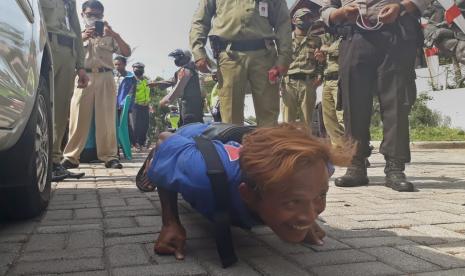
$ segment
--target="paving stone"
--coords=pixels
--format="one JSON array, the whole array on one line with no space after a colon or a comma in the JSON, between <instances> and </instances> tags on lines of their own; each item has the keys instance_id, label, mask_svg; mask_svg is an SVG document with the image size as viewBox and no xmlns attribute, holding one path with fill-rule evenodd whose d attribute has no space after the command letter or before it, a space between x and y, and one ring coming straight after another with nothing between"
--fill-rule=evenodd
<instances>
[{"instance_id":1,"label":"paving stone","mask_svg":"<svg viewBox=\"0 0 465 276\"><path fill-rule=\"evenodd\" d=\"M426 224L450 223L465 222L465 216L461 216L440 211L422 211L424 212L420 212L404 214L405 217L408 217L422 222Z\"/></svg>"},{"instance_id":2,"label":"paving stone","mask_svg":"<svg viewBox=\"0 0 465 276\"><path fill-rule=\"evenodd\" d=\"M82 224L80 225L70 225L44 226L38 227L36 231L38 233L44 234L61 233L76 232L88 230L102 230L102 225L100 224Z\"/></svg>"},{"instance_id":3,"label":"paving stone","mask_svg":"<svg viewBox=\"0 0 465 276\"><path fill-rule=\"evenodd\" d=\"M77 209L75 210L75 214L77 219L88 219L97 218L101 218L103 217L102 212L99 208L90 208L88 209Z\"/></svg>"},{"instance_id":4,"label":"paving stone","mask_svg":"<svg viewBox=\"0 0 465 276\"><path fill-rule=\"evenodd\" d=\"M6 267L10 266L13 262L15 258L16 253L0 253L0 267Z\"/></svg>"},{"instance_id":5,"label":"paving stone","mask_svg":"<svg viewBox=\"0 0 465 276\"><path fill-rule=\"evenodd\" d=\"M418 258L405 253L394 248L386 247L380 247L374 248L361 249L365 252L376 257L380 261L391 266L396 268L404 272L410 273L440 270L441 268L438 266L430 263Z\"/></svg>"},{"instance_id":6,"label":"paving stone","mask_svg":"<svg viewBox=\"0 0 465 276\"><path fill-rule=\"evenodd\" d=\"M20 257L19 261L29 262L33 262L53 260L68 260L86 258L103 258L103 248L85 248L83 249L74 249L46 251L34 252L26 253Z\"/></svg>"},{"instance_id":7,"label":"paving stone","mask_svg":"<svg viewBox=\"0 0 465 276\"><path fill-rule=\"evenodd\" d=\"M465 253L465 241L460 241L462 242L446 243L434 245L432 247L441 251L449 254L454 255L461 253Z\"/></svg>"},{"instance_id":8,"label":"paving stone","mask_svg":"<svg viewBox=\"0 0 465 276\"><path fill-rule=\"evenodd\" d=\"M447 254L436 249L425 246L406 245L408 246L398 246L397 249L419 258L448 269L452 268L465 267L465 260L457 258L452 255Z\"/></svg>"},{"instance_id":9,"label":"paving stone","mask_svg":"<svg viewBox=\"0 0 465 276\"><path fill-rule=\"evenodd\" d=\"M53 203L48 206L48 210L65 210L78 209L91 208L95 208L99 207L98 203L97 202L93 202L91 203Z\"/></svg>"},{"instance_id":10,"label":"paving stone","mask_svg":"<svg viewBox=\"0 0 465 276\"><path fill-rule=\"evenodd\" d=\"M31 251L57 250L63 249L65 246L65 235L63 234L35 234L30 237L25 249L26 252Z\"/></svg>"},{"instance_id":11,"label":"paving stone","mask_svg":"<svg viewBox=\"0 0 465 276\"><path fill-rule=\"evenodd\" d=\"M404 239L400 237L371 237L367 238L357 238L345 239L341 239L341 243L342 242L349 245L354 248L366 248L371 247L390 246L403 245L414 244L412 241Z\"/></svg>"},{"instance_id":12,"label":"paving stone","mask_svg":"<svg viewBox=\"0 0 465 276\"><path fill-rule=\"evenodd\" d=\"M88 230L90 231L87 231L71 233L69 239L68 243L67 248L71 249L86 248L99 248L104 246L103 243L103 235L101 231L92 230Z\"/></svg>"},{"instance_id":13,"label":"paving stone","mask_svg":"<svg viewBox=\"0 0 465 276\"><path fill-rule=\"evenodd\" d=\"M411 229L401 228L389 228L391 229L386 229L385 231L393 233L405 239L407 239L419 244L426 245L442 244L447 242L446 240L438 237L433 237L426 235L423 233L418 232Z\"/></svg>"},{"instance_id":14,"label":"paving stone","mask_svg":"<svg viewBox=\"0 0 465 276\"><path fill-rule=\"evenodd\" d=\"M106 271L87 271L83 272L71 273L65 273L59 275L61 276L107 276L110 274Z\"/></svg>"},{"instance_id":15,"label":"paving stone","mask_svg":"<svg viewBox=\"0 0 465 276\"><path fill-rule=\"evenodd\" d=\"M64 220L71 219L73 218L73 214L72 210L55 210L51 211L47 211L44 218L45 221L52 220Z\"/></svg>"},{"instance_id":16,"label":"paving stone","mask_svg":"<svg viewBox=\"0 0 465 276\"><path fill-rule=\"evenodd\" d=\"M179 263L170 264L154 265L146 266L126 267L113 269L112 274L114 276L132 276L130 275L139 276L156 276L160 275L167 276L204 276L208 275L206 270L196 263L178 262Z\"/></svg>"},{"instance_id":17,"label":"paving stone","mask_svg":"<svg viewBox=\"0 0 465 276\"><path fill-rule=\"evenodd\" d=\"M37 222L35 221L29 221L25 222L9 222L8 225L1 225L0 230L0 235L4 235L13 234L17 235L20 234L31 234L34 230L35 226L36 228Z\"/></svg>"},{"instance_id":18,"label":"paving stone","mask_svg":"<svg viewBox=\"0 0 465 276\"><path fill-rule=\"evenodd\" d=\"M123 217L128 217L145 216L149 216L160 215L159 211L158 211L154 209L144 209L140 210L122 211L113 211L105 212L105 216L106 218Z\"/></svg>"},{"instance_id":19,"label":"paving stone","mask_svg":"<svg viewBox=\"0 0 465 276\"><path fill-rule=\"evenodd\" d=\"M341 264L354 263L366 262L371 261L376 261L376 258L367 254L357 250L350 249L348 250L340 250L324 252L316 252L301 254L289 255L288 257L294 260L304 267L311 267L320 266Z\"/></svg>"},{"instance_id":20,"label":"paving stone","mask_svg":"<svg viewBox=\"0 0 465 276\"><path fill-rule=\"evenodd\" d=\"M161 216L137 216L139 217L135 217L135 219L138 225L141 226L148 226L159 227L162 225L162 221ZM181 220L182 222L185 226L185 221L182 217Z\"/></svg>"},{"instance_id":21,"label":"paving stone","mask_svg":"<svg viewBox=\"0 0 465 276\"><path fill-rule=\"evenodd\" d=\"M147 234L145 235L138 235L121 237L105 238L105 247L121 244L143 243L145 243L154 242L156 238L156 235L152 234Z\"/></svg>"},{"instance_id":22,"label":"paving stone","mask_svg":"<svg viewBox=\"0 0 465 276\"><path fill-rule=\"evenodd\" d=\"M461 233L465 233L465 223L461 222L460 223L456 223L442 224L437 224L436 226L450 230L455 231Z\"/></svg>"},{"instance_id":23,"label":"paving stone","mask_svg":"<svg viewBox=\"0 0 465 276\"><path fill-rule=\"evenodd\" d=\"M128 217L124 217L122 218L112 218L104 219L104 223L106 228L108 229L115 228L134 227L138 226L136 224L136 223L133 218Z\"/></svg>"},{"instance_id":24,"label":"paving stone","mask_svg":"<svg viewBox=\"0 0 465 276\"><path fill-rule=\"evenodd\" d=\"M465 275L465 268L460 268L456 269L446 270L440 271L428 272L424 273L412 274L415 276L461 276Z\"/></svg>"},{"instance_id":25,"label":"paving stone","mask_svg":"<svg viewBox=\"0 0 465 276\"><path fill-rule=\"evenodd\" d=\"M68 260L45 261L37 262L21 262L16 265L13 270L13 274L25 275L32 274L60 273L73 272L80 272L100 270L104 270L104 264L102 259L98 258L92 258L88 259Z\"/></svg>"},{"instance_id":26,"label":"paving stone","mask_svg":"<svg viewBox=\"0 0 465 276\"><path fill-rule=\"evenodd\" d=\"M292 276L301 275L310 275L310 273L298 267L294 264L288 261L281 257L277 256L270 256L264 257L252 258L246 261L260 272L266 275L277 275L284 276L288 275Z\"/></svg>"},{"instance_id":27,"label":"paving stone","mask_svg":"<svg viewBox=\"0 0 465 276\"><path fill-rule=\"evenodd\" d=\"M54 226L73 225L77 225L96 224L101 224L101 219L72 219L68 220L55 220L41 221L40 223L40 227L45 226Z\"/></svg>"},{"instance_id":28,"label":"paving stone","mask_svg":"<svg viewBox=\"0 0 465 276\"><path fill-rule=\"evenodd\" d=\"M259 239L263 241L264 243L278 251L284 254L299 253L304 253L313 252L310 248L303 246L300 244L296 244L290 243L283 241L278 237L275 235L264 235L259 237Z\"/></svg>"},{"instance_id":29,"label":"paving stone","mask_svg":"<svg viewBox=\"0 0 465 276\"><path fill-rule=\"evenodd\" d=\"M423 233L429 236L429 237L440 238L449 242L452 242L461 241L465 240L465 235L433 225L423 225L419 226L413 227L411 229L418 232Z\"/></svg>"},{"instance_id":30,"label":"paving stone","mask_svg":"<svg viewBox=\"0 0 465 276\"><path fill-rule=\"evenodd\" d=\"M15 254L20 251L21 248L23 244L21 243L0 243L0 253L13 253Z\"/></svg>"},{"instance_id":31,"label":"paving stone","mask_svg":"<svg viewBox=\"0 0 465 276\"><path fill-rule=\"evenodd\" d=\"M159 233L160 231L160 227L133 227L129 228L117 228L109 229L105 230L105 233L106 237L110 237L129 236L145 234L152 234Z\"/></svg>"},{"instance_id":32,"label":"paving stone","mask_svg":"<svg viewBox=\"0 0 465 276\"><path fill-rule=\"evenodd\" d=\"M304 243L302 243L302 245L307 246L314 250L315 251L327 251L345 249L349 249L349 246L337 240L328 237L323 238L324 244L320 246L321 245L312 245Z\"/></svg>"},{"instance_id":33,"label":"paving stone","mask_svg":"<svg viewBox=\"0 0 465 276\"><path fill-rule=\"evenodd\" d=\"M102 199L101 200L101 204L103 207L118 206L125 206L127 205L125 201L121 198L106 198Z\"/></svg>"},{"instance_id":34,"label":"paving stone","mask_svg":"<svg viewBox=\"0 0 465 276\"><path fill-rule=\"evenodd\" d=\"M142 245L134 244L128 244L124 245L117 245L106 249L107 254L110 263L112 267L130 266L135 265L149 264L149 260Z\"/></svg>"},{"instance_id":35,"label":"paving stone","mask_svg":"<svg viewBox=\"0 0 465 276\"><path fill-rule=\"evenodd\" d=\"M125 200L129 206L140 205L141 205L145 206L150 207L152 206L150 201L146 198L129 198Z\"/></svg>"},{"instance_id":36,"label":"paving stone","mask_svg":"<svg viewBox=\"0 0 465 276\"><path fill-rule=\"evenodd\" d=\"M27 241L27 237L29 236L23 234L19 235L7 234L9 235L4 235L0 236L0 244L5 243L21 243Z\"/></svg>"},{"instance_id":37,"label":"paving stone","mask_svg":"<svg viewBox=\"0 0 465 276\"><path fill-rule=\"evenodd\" d=\"M344 264L340 265L324 266L312 268L311 271L318 275L327 275L350 276L354 275L361 276L367 275L371 276L382 275L400 275L401 272L383 263L379 262L364 262L366 263Z\"/></svg>"},{"instance_id":38,"label":"paving stone","mask_svg":"<svg viewBox=\"0 0 465 276\"><path fill-rule=\"evenodd\" d=\"M209 275L216 276L257 276L262 275L249 265L239 260L237 263L232 266L227 268L228 269L223 269L219 264L218 262L212 262L206 261L202 262L202 266L205 267L208 272Z\"/></svg>"}]
</instances>

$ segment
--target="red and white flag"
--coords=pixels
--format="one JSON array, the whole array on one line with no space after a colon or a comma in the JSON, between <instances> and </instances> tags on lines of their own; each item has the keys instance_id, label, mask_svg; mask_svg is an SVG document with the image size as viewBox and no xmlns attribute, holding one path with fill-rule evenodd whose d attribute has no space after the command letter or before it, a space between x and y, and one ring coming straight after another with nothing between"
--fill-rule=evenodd
<instances>
[{"instance_id":1,"label":"red and white flag","mask_svg":"<svg viewBox=\"0 0 465 276\"><path fill-rule=\"evenodd\" d=\"M438 0L439 3L443 6L446 11L445 14L445 18L449 25L450 24L455 23L461 30L464 34L465 32L465 19L461 12L461 11L457 5L456 5L454 0Z\"/></svg>"}]
</instances>

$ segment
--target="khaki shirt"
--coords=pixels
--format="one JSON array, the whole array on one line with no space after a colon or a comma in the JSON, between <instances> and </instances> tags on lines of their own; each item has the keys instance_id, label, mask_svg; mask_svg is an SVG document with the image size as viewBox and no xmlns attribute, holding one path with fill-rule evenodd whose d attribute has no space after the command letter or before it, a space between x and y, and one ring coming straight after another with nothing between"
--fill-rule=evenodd
<instances>
[{"instance_id":1,"label":"khaki shirt","mask_svg":"<svg viewBox=\"0 0 465 276\"><path fill-rule=\"evenodd\" d=\"M333 36L329 34L326 34L322 35L322 41L323 45L321 48L321 50L327 53L326 56L326 67L324 73L324 75L335 73L339 71L339 65L338 61L339 53L339 46L342 39L340 38L336 38Z\"/></svg>"},{"instance_id":2,"label":"khaki shirt","mask_svg":"<svg viewBox=\"0 0 465 276\"><path fill-rule=\"evenodd\" d=\"M335 10L340 7L346 6L350 4L355 4L357 0L322 0L323 4L321 12L321 16L325 23L330 27L329 18L330 14ZM402 0L365 0L367 4L367 16L372 22L376 22L378 17L379 12L382 8L388 4L393 3L400 3ZM409 0L413 2L421 14L422 14L425 9L431 4L432 0Z\"/></svg>"},{"instance_id":3,"label":"khaki shirt","mask_svg":"<svg viewBox=\"0 0 465 276\"><path fill-rule=\"evenodd\" d=\"M97 37L88 39L84 42L85 58L85 68L92 69L105 68L112 69L114 65L113 64L113 54L121 54L120 50L117 43L115 39L109 36L105 36L103 37Z\"/></svg>"},{"instance_id":4,"label":"khaki shirt","mask_svg":"<svg viewBox=\"0 0 465 276\"><path fill-rule=\"evenodd\" d=\"M74 38L74 50L76 54L76 68L78 69L83 68L84 62L84 52L82 46L81 30L76 7L76 0L39 0L48 32L69 37Z\"/></svg>"},{"instance_id":5,"label":"khaki shirt","mask_svg":"<svg viewBox=\"0 0 465 276\"><path fill-rule=\"evenodd\" d=\"M313 74L323 73L317 71L319 70L318 63L314 56L315 51L321 47L321 38L314 36L303 36L299 37L292 33L292 63L291 63L287 74L289 75L298 73Z\"/></svg>"},{"instance_id":6,"label":"khaki shirt","mask_svg":"<svg viewBox=\"0 0 465 276\"><path fill-rule=\"evenodd\" d=\"M190 43L195 60L207 57L205 46L209 35L215 35L230 41L261 39L272 39L276 40L278 52L278 57L277 64L287 66L291 60L291 22L288 8L285 0L263 0L259 1L255 0L200 0L199 7L194 15L190 35Z\"/></svg>"}]
</instances>

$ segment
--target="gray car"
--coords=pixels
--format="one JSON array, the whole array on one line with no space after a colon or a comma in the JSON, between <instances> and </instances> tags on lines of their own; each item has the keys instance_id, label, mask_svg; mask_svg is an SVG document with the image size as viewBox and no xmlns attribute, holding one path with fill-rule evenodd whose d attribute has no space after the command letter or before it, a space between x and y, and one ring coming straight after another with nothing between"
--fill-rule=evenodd
<instances>
[{"instance_id":1,"label":"gray car","mask_svg":"<svg viewBox=\"0 0 465 276\"><path fill-rule=\"evenodd\" d=\"M27 218L40 214L47 206L50 198L51 186L51 152L53 136L52 129L52 109L53 89L51 56L47 41L47 35L40 11L38 0L0 0L0 7L1 12L0 21L0 214L12 218Z\"/></svg>"}]
</instances>

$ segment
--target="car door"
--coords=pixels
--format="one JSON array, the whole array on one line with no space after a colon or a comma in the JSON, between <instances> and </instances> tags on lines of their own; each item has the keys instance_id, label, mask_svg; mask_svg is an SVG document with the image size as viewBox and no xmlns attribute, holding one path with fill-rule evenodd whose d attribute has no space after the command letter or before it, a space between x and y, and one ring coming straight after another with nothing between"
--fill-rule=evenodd
<instances>
[{"instance_id":1,"label":"car door","mask_svg":"<svg viewBox=\"0 0 465 276\"><path fill-rule=\"evenodd\" d=\"M0 129L12 129L22 120L27 120L35 97L34 80L36 77L34 72L36 69L30 63L35 57L37 51L33 36L34 26L34 13L31 0L0 0L0 8L2 15L0 18Z\"/></svg>"}]
</instances>

